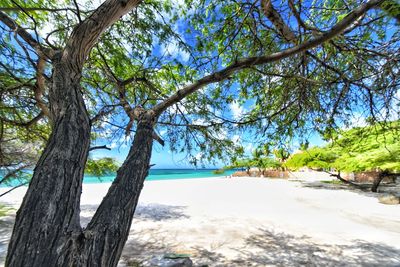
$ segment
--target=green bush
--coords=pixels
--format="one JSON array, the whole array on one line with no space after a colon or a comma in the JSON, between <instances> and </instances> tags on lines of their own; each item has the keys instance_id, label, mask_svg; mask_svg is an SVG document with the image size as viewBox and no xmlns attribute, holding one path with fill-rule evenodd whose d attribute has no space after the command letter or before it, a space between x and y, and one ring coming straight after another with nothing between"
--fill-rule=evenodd
<instances>
[{"instance_id":1,"label":"green bush","mask_svg":"<svg viewBox=\"0 0 400 267\"><path fill-rule=\"evenodd\" d=\"M222 174L226 171L223 169L216 169L218 170L213 170L212 173L215 174Z\"/></svg>"}]
</instances>

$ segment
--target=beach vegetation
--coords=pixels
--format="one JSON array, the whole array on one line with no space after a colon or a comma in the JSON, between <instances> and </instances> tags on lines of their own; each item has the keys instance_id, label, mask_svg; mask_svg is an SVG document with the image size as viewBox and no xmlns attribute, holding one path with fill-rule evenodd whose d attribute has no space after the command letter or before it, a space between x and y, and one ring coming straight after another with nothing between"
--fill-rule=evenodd
<instances>
[{"instance_id":1,"label":"beach vegetation","mask_svg":"<svg viewBox=\"0 0 400 267\"><path fill-rule=\"evenodd\" d=\"M85 169L85 174L86 174L99 177L110 175L114 175L120 166L116 160L116 159L108 157L103 157L105 158L95 159L88 159Z\"/></svg>"},{"instance_id":2,"label":"beach vegetation","mask_svg":"<svg viewBox=\"0 0 400 267\"><path fill-rule=\"evenodd\" d=\"M327 170L331 167L333 162L337 159L338 155L334 152L328 149L318 147L314 147L304 151L291 155L288 160L284 164L284 166L292 170L298 170L304 167L308 167L314 169L323 169Z\"/></svg>"},{"instance_id":3,"label":"beach vegetation","mask_svg":"<svg viewBox=\"0 0 400 267\"><path fill-rule=\"evenodd\" d=\"M214 174L222 174L226 171L225 170L224 168L220 169L214 170L211 172Z\"/></svg>"},{"instance_id":4,"label":"beach vegetation","mask_svg":"<svg viewBox=\"0 0 400 267\"><path fill-rule=\"evenodd\" d=\"M280 163L286 156L286 151L283 149L276 149L272 152L275 157L271 156L271 152L267 148L266 150L264 146L264 149L255 149L252 154L252 158L250 160L252 167L256 167L262 170L271 169L276 169L281 167L281 163Z\"/></svg>"},{"instance_id":5,"label":"beach vegetation","mask_svg":"<svg viewBox=\"0 0 400 267\"><path fill-rule=\"evenodd\" d=\"M195 165L204 161L221 160L242 156L247 152L240 139L242 132L256 146L270 142L277 150L275 156L281 164L287 160L288 152L278 149L295 137L303 138L310 131L316 131L331 139L335 129L351 123L353 118L361 114L373 121L387 121L397 114L399 96L397 80L400 62L399 58L398 17L391 0L352 1L344 4L339 1L316 1L280 2L264 0L252 2L219 0L213 1L172 1L106 0L99 7L90 1L0 1L0 118L0 154L3 158L10 150L2 150L15 132L17 141L28 136L27 144L43 138L43 146L36 149L35 166L28 191L17 214L6 260L6 266L116 266L127 238L144 180L148 174L153 146L167 145L172 152L186 152L188 161ZM87 226L82 227L79 216L83 177L91 148L98 141L110 142L114 147L116 140L128 140L129 152L115 175L115 180ZM258 161L236 162L243 166L277 164L270 159L259 156ZM102 164L113 166L110 159L95 164ZM28 138L30 130L34 138Z\"/></svg>"},{"instance_id":6,"label":"beach vegetation","mask_svg":"<svg viewBox=\"0 0 400 267\"><path fill-rule=\"evenodd\" d=\"M0 218L6 216L8 214L9 210L5 205L1 204L0 205Z\"/></svg>"},{"instance_id":7,"label":"beach vegetation","mask_svg":"<svg viewBox=\"0 0 400 267\"><path fill-rule=\"evenodd\" d=\"M298 170L304 167L328 171L332 170L349 173L355 172L376 171L383 174L377 178L377 184L371 188L374 192L382 179L386 176L394 176L400 172L400 136L399 138L400 125L399 120L382 124L374 124L369 126L357 127L347 130L338 131L327 145L320 147L313 147L299 153L293 154L283 165L292 170Z\"/></svg>"},{"instance_id":8,"label":"beach vegetation","mask_svg":"<svg viewBox=\"0 0 400 267\"><path fill-rule=\"evenodd\" d=\"M246 158L237 159L233 161L230 165L223 167L226 169L235 169L244 170L248 173L249 173L251 168L257 168L263 174L264 174L266 170L276 170L281 169L282 165L280 161L277 159L268 155L264 155L262 150L258 149L258 150L253 151L252 157Z\"/></svg>"},{"instance_id":9,"label":"beach vegetation","mask_svg":"<svg viewBox=\"0 0 400 267\"><path fill-rule=\"evenodd\" d=\"M228 169L239 169L246 170L248 172L253 165L253 161L250 159L235 159L232 163L231 165L228 165L223 168Z\"/></svg>"}]
</instances>

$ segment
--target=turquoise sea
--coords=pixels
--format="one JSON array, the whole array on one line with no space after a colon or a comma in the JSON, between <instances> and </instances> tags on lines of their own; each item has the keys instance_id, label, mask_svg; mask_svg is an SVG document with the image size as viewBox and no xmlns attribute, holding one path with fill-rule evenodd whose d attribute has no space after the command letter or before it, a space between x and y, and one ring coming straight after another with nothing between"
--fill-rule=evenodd
<instances>
[{"instance_id":1,"label":"turquoise sea","mask_svg":"<svg viewBox=\"0 0 400 267\"><path fill-rule=\"evenodd\" d=\"M214 174L212 169L154 169L150 169L149 175L146 179L147 181L162 180L188 179L199 178L221 177L230 175L236 171L232 170L228 170L221 174ZM112 182L115 176L107 176L101 177L89 176L85 176L84 183L95 183L108 182Z\"/></svg>"},{"instance_id":2,"label":"turquoise sea","mask_svg":"<svg viewBox=\"0 0 400 267\"><path fill-rule=\"evenodd\" d=\"M221 174L213 174L214 169L150 169L149 175L146 179L147 181L164 180L187 179L201 178L220 177L228 176L235 172L235 170L228 170ZM85 175L83 183L87 184L112 182L115 177L115 173L114 175L98 177L96 176ZM10 182L6 184L0 184L0 187L4 187L15 186L19 185L21 183L16 180Z\"/></svg>"}]
</instances>

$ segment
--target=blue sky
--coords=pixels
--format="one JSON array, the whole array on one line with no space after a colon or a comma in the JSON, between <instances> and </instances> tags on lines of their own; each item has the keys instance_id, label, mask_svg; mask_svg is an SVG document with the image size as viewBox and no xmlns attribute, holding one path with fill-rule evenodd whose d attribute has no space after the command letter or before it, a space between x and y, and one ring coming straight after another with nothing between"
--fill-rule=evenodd
<instances>
[{"instance_id":1,"label":"blue sky","mask_svg":"<svg viewBox=\"0 0 400 267\"><path fill-rule=\"evenodd\" d=\"M163 147L155 142L153 146L153 151L152 155L151 164L157 164L153 168L169 169L184 168L194 168L188 162L185 158L186 154L184 153L171 153L167 146ZM90 155L94 158L108 157L112 157L116 159L120 162L123 162L130 148L124 145L119 148L114 148L110 151L106 150L101 150L93 151ZM217 168L222 166L207 165L206 167L211 168Z\"/></svg>"},{"instance_id":2,"label":"blue sky","mask_svg":"<svg viewBox=\"0 0 400 267\"><path fill-rule=\"evenodd\" d=\"M171 152L167 144L163 147L158 143L154 141L151 163L156 165L152 168L165 169L188 168L194 168L189 162L186 157L186 153L175 153ZM104 149L92 151L90 155L93 159L105 157L110 157L115 158L118 162L122 163L128 153L130 144L129 141L123 141L123 142L109 150ZM309 140L310 146L317 146L322 145L325 143L318 134L315 133L310 135ZM218 162L215 164L205 163L205 168L220 168L224 166L224 162ZM253 144L248 142L243 142L242 144L246 149L247 155L249 155L254 148ZM292 141L292 150L294 151L298 148L299 144L297 140Z\"/></svg>"}]
</instances>

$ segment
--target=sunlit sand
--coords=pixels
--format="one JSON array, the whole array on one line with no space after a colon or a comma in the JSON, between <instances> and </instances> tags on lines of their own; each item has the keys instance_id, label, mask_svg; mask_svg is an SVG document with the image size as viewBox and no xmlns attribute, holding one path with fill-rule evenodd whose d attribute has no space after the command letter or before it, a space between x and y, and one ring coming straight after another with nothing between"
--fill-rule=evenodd
<instances>
[{"instance_id":1,"label":"sunlit sand","mask_svg":"<svg viewBox=\"0 0 400 267\"><path fill-rule=\"evenodd\" d=\"M345 190L334 190L321 187L316 187L309 183L276 179L244 178L211 178L182 180L150 181L145 183L127 243L120 262L120 266L129 266L138 261L146 265L151 258L172 252L189 254L195 265L207 264L211 266L297 266L301 265L354 266L364 265L389 266L400 266L400 205L382 205L372 194ZM85 184L83 188L82 201L82 223L87 224L107 190L109 184ZM2 221L1 254L4 261L4 251L11 228L12 216ZM22 199L25 189L17 189L0 200L17 207Z\"/></svg>"}]
</instances>

